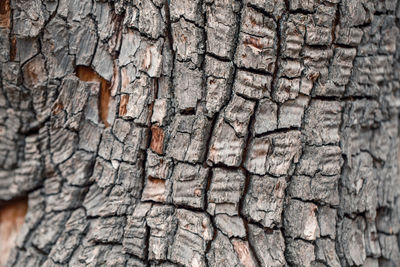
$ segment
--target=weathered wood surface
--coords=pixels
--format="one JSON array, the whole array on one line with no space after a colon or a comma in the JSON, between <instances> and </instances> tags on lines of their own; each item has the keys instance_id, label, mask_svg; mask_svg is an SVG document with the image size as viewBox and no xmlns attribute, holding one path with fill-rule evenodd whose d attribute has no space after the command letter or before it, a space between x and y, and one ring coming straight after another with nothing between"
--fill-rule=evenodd
<instances>
[{"instance_id":1,"label":"weathered wood surface","mask_svg":"<svg viewBox=\"0 0 400 267\"><path fill-rule=\"evenodd\" d=\"M26 217L6 266L400 266L399 88L400 84L399 1L393 0L126 0L103 1L81 0L5 0L0 2L0 198L4 205L12 199L27 195L29 205Z\"/></svg>"}]
</instances>

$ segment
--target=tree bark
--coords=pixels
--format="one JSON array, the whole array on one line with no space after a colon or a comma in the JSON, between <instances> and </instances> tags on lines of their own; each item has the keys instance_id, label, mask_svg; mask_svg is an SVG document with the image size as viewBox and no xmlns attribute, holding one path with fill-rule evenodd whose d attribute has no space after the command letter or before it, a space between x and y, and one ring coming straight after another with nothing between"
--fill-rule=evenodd
<instances>
[{"instance_id":1,"label":"tree bark","mask_svg":"<svg viewBox=\"0 0 400 267\"><path fill-rule=\"evenodd\" d=\"M0 265L8 266L400 266L399 85L399 1L393 0L120 0L108 1L82 0L1 0L0 8L0 251L4 251ZM24 216L27 204L27 211L22 228L17 228Z\"/></svg>"}]
</instances>

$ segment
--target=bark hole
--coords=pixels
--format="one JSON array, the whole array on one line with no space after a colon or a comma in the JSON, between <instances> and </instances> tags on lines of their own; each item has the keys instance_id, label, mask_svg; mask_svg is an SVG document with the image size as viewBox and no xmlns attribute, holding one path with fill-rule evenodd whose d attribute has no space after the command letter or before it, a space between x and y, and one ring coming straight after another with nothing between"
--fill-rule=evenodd
<instances>
[{"instance_id":1,"label":"bark hole","mask_svg":"<svg viewBox=\"0 0 400 267\"><path fill-rule=\"evenodd\" d=\"M11 250L15 245L16 240L19 232L24 222L24 219L27 212L28 206L28 198L22 198L6 202L0 206L0 267L5 266L6 263Z\"/></svg>"},{"instance_id":2,"label":"bark hole","mask_svg":"<svg viewBox=\"0 0 400 267\"><path fill-rule=\"evenodd\" d=\"M92 69L90 67L82 66L77 66L76 70L76 74L79 79L86 82L100 82L100 90L98 106L99 113L99 117L106 127L109 127L110 125L107 120L108 117L109 105L111 94L111 89L110 91L111 84Z\"/></svg>"}]
</instances>

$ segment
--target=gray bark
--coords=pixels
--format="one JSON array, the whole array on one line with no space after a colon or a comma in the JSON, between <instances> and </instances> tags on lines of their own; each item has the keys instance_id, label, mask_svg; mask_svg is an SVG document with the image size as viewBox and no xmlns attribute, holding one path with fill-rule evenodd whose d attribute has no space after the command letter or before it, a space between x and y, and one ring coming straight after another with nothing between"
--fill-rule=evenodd
<instances>
[{"instance_id":1,"label":"gray bark","mask_svg":"<svg viewBox=\"0 0 400 267\"><path fill-rule=\"evenodd\" d=\"M28 211L5 266L351 266L400 266L399 89L400 85L399 38L400 1L392 0L120 0L111 1L73 0L1 0L0 7L0 202L4 208L14 199L28 197Z\"/></svg>"}]
</instances>

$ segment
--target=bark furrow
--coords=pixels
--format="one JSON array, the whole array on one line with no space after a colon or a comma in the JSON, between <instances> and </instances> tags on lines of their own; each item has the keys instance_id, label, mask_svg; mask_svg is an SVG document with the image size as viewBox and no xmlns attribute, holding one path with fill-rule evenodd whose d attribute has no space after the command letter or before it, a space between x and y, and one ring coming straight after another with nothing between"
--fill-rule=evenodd
<instances>
[{"instance_id":1,"label":"bark furrow","mask_svg":"<svg viewBox=\"0 0 400 267\"><path fill-rule=\"evenodd\" d=\"M0 5L0 250L6 255L0 259L0 266L348 266L400 266L400 144L399 140L400 34L400 2L396 0L165 0L4 0ZM26 199L28 207L22 229L6 228L10 219L20 224ZM9 216L11 209L21 209L13 215ZM8 229L13 229L13 234L3 235Z\"/></svg>"}]
</instances>

